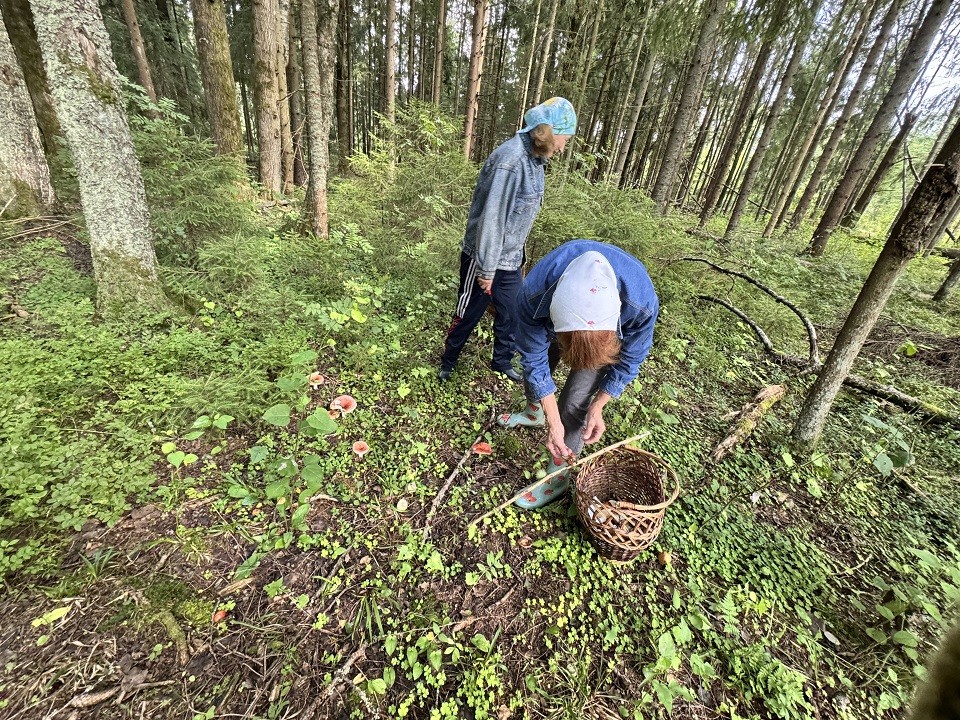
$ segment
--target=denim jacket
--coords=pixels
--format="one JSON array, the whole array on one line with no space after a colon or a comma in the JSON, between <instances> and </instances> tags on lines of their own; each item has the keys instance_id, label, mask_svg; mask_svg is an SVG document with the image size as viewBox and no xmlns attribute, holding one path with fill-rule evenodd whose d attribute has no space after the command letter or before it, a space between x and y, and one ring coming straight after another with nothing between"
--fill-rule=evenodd
<instances>
[{"instance_id":1,"label":"denim jacket","mask_svg":"<svg viewBox=\"0 0 960 720\"><path fill-rule=\"evenodd\" d=\"M491 279L497 270L517 270L523 262L525 243L541 204L544 190L545 159L533 157L531 141L528 133L518 133L494 150L485 163L479 175L469 211L462 251L478 261L478 277Z\"/></svg>"},{"instance_id":2,"label":"denim jacket","mask_svg":"<svg viewBox=\"0 0 960 720\"><path fill-rule=\"evenodd\" d=\"M518 298L518 320L517 343L524 369L524 375L534 398L539 399L557 391L548 366L548 348L555 335L550 315L550 307L558 280L572 260L589 251L598 251L606 257L616 274L621 306L618 334L622 343L619 359L606 375L601 388L615 398L620 396L628 384L636 378L639 368L652 346L654 326L659 310L659 301L646 269L641 262L625 251L613 245L589 240L572 240L554 249L535 265L526 277Z\"/></svg>"}]
</instances>

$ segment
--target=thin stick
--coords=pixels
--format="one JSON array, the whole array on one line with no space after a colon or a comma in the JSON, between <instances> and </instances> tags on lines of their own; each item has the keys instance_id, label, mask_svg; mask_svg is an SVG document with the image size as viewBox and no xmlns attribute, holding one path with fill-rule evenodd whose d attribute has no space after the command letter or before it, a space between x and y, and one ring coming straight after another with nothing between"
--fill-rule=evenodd
<instances>
[{"instance_id":1,"label":"thin stick","mask_svg":"<svg viewBox=\"0 0 960 720\"><path fill-rule=\"evenodd\" d=\"M547 481L560 474L576 466L600 456L610 451L628 444L645 438L650 435L649 430L613 444L582 458L569 463L557 470L545 476L532 485L525 488L502 503L469 523L468 528L475 525L513 503L527 493L542 485Z\"/></svg>"},{"instance_id":2,"label":"thin stick","mask_svg":"<svg viewBox=\"0 0 960 720\"><path fill-rule=\"evenodd\" d=\"M422 532L425 539L429 537L432 519L439 508L441 502L447 493L453 481L457 476L469 457L473 454L473 447L482 440L485 434L492 428L495 417L496 417L494 408L487 423L481 430L475 441L463 455L455 468L449 476L440 490L436 495L427 514Z\"/></svg>"}]
</instances>

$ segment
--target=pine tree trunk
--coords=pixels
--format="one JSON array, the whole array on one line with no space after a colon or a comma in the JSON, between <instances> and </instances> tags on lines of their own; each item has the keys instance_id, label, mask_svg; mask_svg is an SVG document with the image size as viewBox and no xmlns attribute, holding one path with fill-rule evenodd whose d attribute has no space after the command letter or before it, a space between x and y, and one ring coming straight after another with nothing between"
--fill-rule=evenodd
<instances>
[{"instance_id":1,"label":"pine tree trunk","mask_svg":"<svg viewBox=\"0 0 960 720\"><path fill-rule=\"evenodd\" d=\"M342 173L349 169L349 159L352 153L352 136L350 126L350 113L349 109L350 87L349 69L347 55L349 48L349 39L351 23L351 0L342 0L340 5L342 22L338 24L338 47L336 69L336 106L338 153L338 167Z\"/></svg>"},{"instance_id":2,"label":"pine tree trunk","mask_svg":"<svg viewBox=\"0 0 960 720\"><path fill-rule=\"evenodd\" d=\"M434 105L440 105L442 88L444 48L446 36L446 18L447 0L438 0L437 30L435 42L434 63L433 69L431 101Z\"/></svg>"},{"instance_id":3,"label":"pine tree trunk","mask_svg":"<svg viewBox=\"0 0 960 720\"><path fill-rule=\"evenodd\" d=\"M75 161L82 206L88 232L96 282L98 306L103 313L112 314L132 305L159 308L166 304L157 273L157 265L143 183L125 112L120 77L111 54L110 43L96 0L31 0L48 79L59 113L64 134Z\"/></svg>"},{"instance_id":4,"label":"pine tree trunk","mask_svg":"<svg viewBox=\"0 0 960 720\"><path fill-rule=\"evenodd\" d=\"M414 97L415 71L415 44L416 32L415 21L416 17L415 6L415 0L408 0L407 35L407 73L406 94L408 103Z\"/></svg>"},{"instance_id":5,"label":"pine tree trunk","mask_svg":"<svg viewBox=\"0 0 960 720\"><path fill-rule=\"evenodd\" d=\"M43 210L53 205L55 199L47 163L29 92L4 25L0 24L0 209L3 215L16 217L42 214Z\"/></svg>"},{"instance_id":6,"label":"pine tree trunk","mask_svg":"<svg viewBox=\"0 0 960 720\"><path fill-rule=\"evenodd\" d=\"M302 0L301 17L304 70L309 153L309 184L306 197L306 209L311 225L311 230L317 237L328 238L329 228L327 193L327 181L329 169L329 139L333 116L333 90L338 0L320 0L318 16L316 0Z\"/></svg>"},{"instance_id":7,"label":"pine tree trunk","mask_svg":"<svg viewBox=\"0 0 960 720\"><path fill-rule=\"evenodd\" d=\"M844 227L854 228L869 205L879 185L895 161L909 133L912 129L917 119L917 114L908 111L897 135L890 144L872 176L866 184L850 211L845 215L841 222Z\"/></svg>"},{"instance_id":8,"label":"pine tree trunk","mask_svg":"<svg viewBox=\"0 0 960 720\"><path fill-rule=\"evenodd\" d=\"M237 103L225 12L222 3L205 0L191 0L198 57L208 116L214 141L220 154L235 154L241 151L243 142Z\"/></svg>"},{"instance_id":9,"label":"pine tree trunk","mask_svg":"<svg viewBox=\"0 0 960 720\"><path fill-rule=\"evenodd\" d=\"M720 0L709 0L689 68L687 79L682 89L673 123L664 151L664 156L650 197L660 206L661 214L666 214L669 210L673 197L673 191L679 163L683 156L688 137L690 124L696 109L696 104L709 68L709 62L716 44L717 30L725 3Z\"/></svg>"},{"instance_id":10,"label":"pine tree trunk","mask_svg":"<svg viewBox=\"0 0 960 720\"><path fill-rule=\"evenodd\" d=\"M289 43L290 0L279 0L279 7L276 50L277 56L276 72L277 76L278 112L280 119L281 173L282 190L285 195L293 191L294 184L294 150L290 115L289 92L287 82L287 74L289 59L288 53Z\"/></svg>"},{"instance_id":11,"label":"pine tree trunk","mask_svg":"<svg viewBox=\"0 0 960 720\"><path fill-rule=\"evenodd\" d=\"M303 133L304 129L303 90L303 80L300 59L299 0L295 0L291 5L288 38L288 61L286 73L289 101L290 122L294 156L293 171L293 184L302 188L307 182L307 174L304 162L304 144Z\"/></svg>"},{"instance_id":12,"label":"pine tree trunk","mask_svg":"<svg viewBox=\"0 0 960 720\"><path fill-rule=\"evenodd\" d=\"M396 86L395 74L396 70L396 0L387 0L387 9L385 35L386 57L386 70L384 80L385 115L392 124L395 120Z\"/></svg>"},{"instance_id":13,"label":"pine tree trunk","mask_svg":"<svg viewBox=\"0 0 960 720\"><path fill-rule=\"evenodd\" d=\"M248 159L253 157L255 142L255 137L254 123L251 114L246 81L241 69L239 80L239 85L241 101L241 106L243 117Z\"/></svg>"},{"instance_id":14,"label":"pine tree trunk","mask_svg":"<svg viewBox=\"0 0 960 720\"><path fill-rule=\"evenodd\" d=\"M881 142L888 133L897 111L905 99L922 68L927 55L954 0L933 0L919 28L910 41L897 67L896 74L881 104L825 208L808 250L812 256L821 256L825 250L828 242L860 180L867 172Z\"/></svg>"},{"instance_id":15,"label":"pine tree trunk","mask_svg":"<svg viewBox=\"0 0 960 720\"><path fill-rule=\"evenodd\" d=\"M729 241L738 228L743 214L747 206L757 174L773 138L775 129L782 114L784 106L807 44L807 39L797 42L784 73L775 99L770 109L762 132L743 177L724 235L724 240Z\"/></svg>"},{"instance_id":16,"label":"pine tree trunk","mask_svg":"<svg viewBox=\"0 0 960 720\"><path fill-rule=\"evenodd\" d=\"M753 104L755 95L773 48L773 41L768 39L762 43L733 115L734 121L726 137L718 159L713 168L711 181L708 185L699 220L699 226L703 228L712 214L726 182L734 158L741 145L743 128L740 124Z\"/></svg>"},{"instance_id":17,"label":"pine tree trunk","mask_svg":"<svg viewBox=\"0 0 960 720\"><path fill-rule=\"evenodd\" d=\"M604 4L605 0L598 0L597 4L593 11L593 24L588 45L585 51L583 61L579 63L580 79L580 84L578 90L576 104L582 111L586 104L586 92L594 60L594 55L600 23L604 12Z\"/></svg>"},{"instance_id":18,"label":"pine tree trunk","mask_svg":"<svg viewBox=\"0 0 960 720\"><path fill-rule=\"evenodd\" d=\"M651 80L657 57L655 53L651 52L645 64L643 76L635 94L631 115L621 143L613 173L623 187L624 169L634 145L637 127L644 104L644 100Z\"/></svg>"},{"instance_id":19,"label":"pine tree trunk","mask_svg":"<svg viewBox=\"0 0 960 720\"><path fill-rule=\"evenodd\" d=\"M120 8L129 34L133 55L137 68L139 81L152 103L157 103L157 96L154 86L150 67L147 59L145 46L133 0L120 0Z\"/></svg>"},{"instance_id":20,"label":"pine tree trunk","mask_svg":"<svg viewBox=\"0 0 960 720\"><path fill-rule=\"evenodd\" d=\"M467 158L471 157L474 142L475 124L479 108L479 96L480 92L487 30L487 18L488 0L473 0L474 10L472 33L472 41L466 98L466 106L464 135L465 139L464 152Z\"/></svg>"},{"instance_id":21,"label":"pine tree trunk","mask_svg":"<svg viewBox=\"0 0 960 720\"><path fill-rule=\"evenodd\" d=\"M833 128L830 136L822 151L817 163L790 221L789 229L796 229L806 217L815 195L820 188L830 162L839 146L848 124L854 113L860 106L860 99L869 82L876 78L876 68L884 46L889 38L896 23L896 19L900 9L900 0L892 0L877 36L864 61L857 79L847 98L845 105Z\"/></svg>"},{"instance_id":22,"label":"pine tree trunk","mask_svg":"<svg viewBox=\"0 0 960 720\"><path fill-rule=\"evenodd\" d=\"M281 171L281 135L280 102L278 83L278 56L277 51L279 6L277 0L253 0L253 35L254 101L257 119L259 152L258 164L260 182L268 194L279 194L283 191Z\"/></svg>"},{"instance_id":23,"label":"pine tree trunk","mask_svg":"<svg viewBox=\"0 0 960 720\"><path fill-rule=\"evenodd\" d=\"M543 88L545 80L545 75L551 54L551 49L556 26L556 20L559 0L553 0L552 4L550 17L545 35L545 47L541 56L541 61L538 72L536 87L530 104L535 105L540 103L542 99ZM521 107L521 112L525 111L526 107Z\"/></svg>"},{"instance_id":24,"label":"pine tree trunk","mask_svg":"<svg viewBox=\"0 0 960 720\"><path fill-rule=\"evenodd\" d=\"M835 341L832 349L805 400L793 430L793 437L797 442L807 446L815 444L821 433L828 413L862 346L875 324L907 263L935 239L934 234L942 225L943 219L960 194L960 123L957 123L933 166L924 176L891 228L887 241Z\"/></svg>"},{"instance_id":25,"label":"pine tree trunk","mask_svg":"<svg viewBox=\"0 0 960 720\"><path fill-rule=\"evenodd\" d=\"M0 12L24 78L32 103L34 115L40 132L44 150L48 157L53 157L57 150L56 139L61 136L60 125L49 88L31 11L28 0L0 0Z\"/></svg>"}]
</instances>

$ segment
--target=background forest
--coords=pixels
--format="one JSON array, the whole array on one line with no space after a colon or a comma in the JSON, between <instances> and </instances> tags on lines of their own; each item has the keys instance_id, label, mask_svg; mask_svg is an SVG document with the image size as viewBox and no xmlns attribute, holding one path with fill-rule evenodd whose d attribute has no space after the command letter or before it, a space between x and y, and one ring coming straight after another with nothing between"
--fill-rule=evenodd
<instances>
[{"instance_id":1,"label":"background forest","mask_svg":"<svg viewBox=\"0 0 960 720\"><path fill-rule=\"evenodd\" d=\"M780 2L515 0L344 2L331 0L0 0L0 383L0 718L660 718L901 718L960 602L960 242L960 3L954 0ZM608 409L606 443L647 432L642 444L676 469L683 488L654 547L625 567L599 560L566 501L533 513L510 508L471 528L467 524L544 471L540 433L497 429L493 417L522 403L520 391L486 369L493 331L482 323L451 384L438 384L435 370L456 287L456 260L479 162L517 129L524 109L554 94L570 98L580 115L577 136L548 167L546 196L527 249L532 261L569 238L595 238L621 245L645 262L662 301L654 348L633 386ZM773 385L785 391L748 436L736 412ZM732 429L742 430L732 451L715 450ZM469 451L479 439L491 443L491 456Z\"/></svg>"}]
</instances>

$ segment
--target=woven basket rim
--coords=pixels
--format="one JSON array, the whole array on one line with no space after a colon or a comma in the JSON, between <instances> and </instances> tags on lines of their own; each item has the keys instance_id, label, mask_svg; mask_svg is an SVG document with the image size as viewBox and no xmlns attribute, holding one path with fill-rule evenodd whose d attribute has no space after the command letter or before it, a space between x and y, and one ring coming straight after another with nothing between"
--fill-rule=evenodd
<instances>
[{"instance_id":1,"label":"woven basket rim","mask_svg":"<svg viewBox=\"0 0 960 720\"><path fill-rule=\"evenodd\" d=\"M620 508L623 509L646 513L661 511L667 509L677 498L681 488L677 474L666 460L654 453L627 445L622 447L607 455L599 457L584 465L579 469L575 484L579 486L580 475L586 473L595 465L600 465L605 458L610 458L621 452L629 452L641 455L651 460L666 471L673 486L673 490L669 497L666 497L666 492L664 487L665 500L654 505L642 505L620 501ZM607 501L603 501L605 505Z\"/></svg>"}]
</instances>

